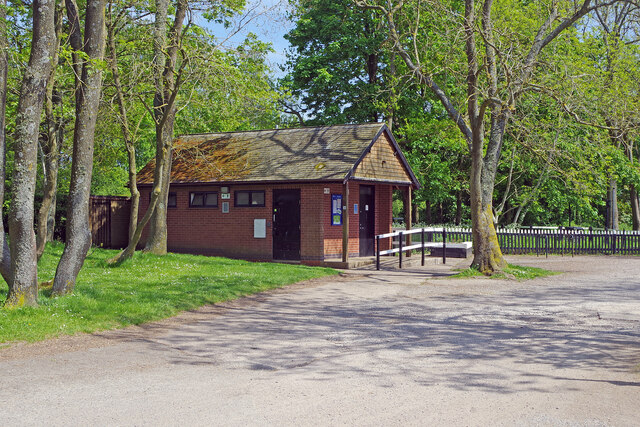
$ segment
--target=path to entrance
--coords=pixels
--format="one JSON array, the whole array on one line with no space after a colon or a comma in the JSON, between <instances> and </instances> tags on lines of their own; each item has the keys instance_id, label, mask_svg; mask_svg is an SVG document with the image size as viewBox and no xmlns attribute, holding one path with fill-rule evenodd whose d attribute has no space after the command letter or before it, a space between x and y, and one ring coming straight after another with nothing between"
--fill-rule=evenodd
<instances>
[{"instance_id":1,"label":"path to entrance","mask_svg":"<svg viewBox=\"0 0 640 427\"><path fill-rule=\"evenodd\" d=\"M456 280L446 278L448 267L440 265L402 271L364 271L358 276L294 286L141 327L0 349L0 425L370 425L637 425L640 411L640 259L607 257L516 258L512 262L567 271L561 275L525 282L478 279Z\"/></svg>"}]
</instances>

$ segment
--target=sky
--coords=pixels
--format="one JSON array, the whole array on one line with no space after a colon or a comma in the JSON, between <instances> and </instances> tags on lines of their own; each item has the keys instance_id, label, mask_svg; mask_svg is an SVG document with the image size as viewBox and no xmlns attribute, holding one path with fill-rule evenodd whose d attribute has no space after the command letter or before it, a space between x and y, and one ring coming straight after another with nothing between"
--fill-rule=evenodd
<instances>
[{"instance_id":1,"label":"sky","mask_svg":"<svg viewBox=\"0 0 640 427\"><path fill-rule=\"evenodd\" d=\"M199 24L211 30L216 37L221 40L226 40L224 46L233 47L242 43L248 33L254 33L261 41L271 43L275 52L269 54L267 60L273 71L275 76L280 76L284 75L279 66L284 64L286 60L286 50L290 47L288 42L284 39L284 35L293 28L293 23L287 19L287 11L290 6L287 0L247 0L247 5L243 15L235 19L235 25L226 29L222 24L213 24L207 23L203 20Z\"/></svg>"}]
</instances>

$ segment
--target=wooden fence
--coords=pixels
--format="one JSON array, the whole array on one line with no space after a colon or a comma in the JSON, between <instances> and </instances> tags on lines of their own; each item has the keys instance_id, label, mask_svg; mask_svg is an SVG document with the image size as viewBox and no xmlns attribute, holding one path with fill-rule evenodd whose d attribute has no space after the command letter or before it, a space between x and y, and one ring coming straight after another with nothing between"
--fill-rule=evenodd
<instances>
[{"instance_id":1,"label":"wooden fence","mask_svg":"<svg viewBox=\"0 0 640 427\"><path fill-rule=\"evenodd\" d=\"M569 255L596 254L619 255L635 255L640 254L640 232L634 231L606 230L538 228L523 228L521 229L497 229L497 235L500 246L504 254L529 254L546 255L550 254ZM447 228L446 233L448 242L471 241L472 237L471 229L459 228ZM433 238L437 241L442 240L442 233L434 232Z\"/></svg>"},{"instance_id":2,"label":"wooden fence","mask_svg":"<svg viewBox=\"0 0 640 427\"><path fill-rule=\"evenodd\" d=\"M130 212L130 201L127 197L109 196L90 196L90 222L93 245L105 248L125 248L128 242L128 231Z\"/></svg>"}]
</instances>

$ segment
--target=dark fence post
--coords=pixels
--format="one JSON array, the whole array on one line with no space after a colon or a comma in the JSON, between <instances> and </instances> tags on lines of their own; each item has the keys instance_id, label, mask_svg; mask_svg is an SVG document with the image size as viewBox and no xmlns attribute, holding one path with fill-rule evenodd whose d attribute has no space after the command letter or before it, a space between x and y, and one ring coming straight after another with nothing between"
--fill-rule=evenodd
<instances>
[{"instance_id":1,"label":"dark fence post","mask_svg":"<svg viewBox=\"0 0 640 427\"><path fill-rule=\"evenodd\" d=\"M575 242L576 236L577 231L573 230L570 231L571 235L571 244L570 242L571 248L571 256L574 257L575 246Z\"/></svg>"},{"instance_id":2,"label":"dark fence post","mask_svg":"<svg viewBox=\"0 0 640 427\"><path fill-rule=\"evenodd\" d=\"M380 270L380 236L376 236L376 269L379 270Z\"/></svg>"},{"instance_id":3,"label":"dark fence post","mask_svg":"<svg viewBox=\"0 0 640 427\"><path fill-rule=\"evenodd\" d=\"M425 264L425 232L424 228L422 228L421 233L421 265L424 266Z\"/></svg>"},{"instance_id":4,"label":"dark fence post","mask_svg":"<svg viewBox=\"0 0 640 427\"><path fill-rule=\"evenodd\" d=\"M403 235L402 231L399 231L399 266L400 270L402 268L403 248Z\"/></svg>"},{"instance_id":5,"label":"dark fence post","mask_svg":"<svg viewBox=\"0 0 640 427\"><path fill-rule=\"evenodd\" d=\"M547 233L545 233L545 257L548 258L549 240L548 236L549 237Z\"/></svg>"},{"instance_id":6,"label":"dark fence post","mask_svg":"<svg viewBox=\"0 0 640 427\"><path fill-rule=\"evenodd\" d=\"M446 230L443 226L443 233L442 231L443 237L443 243L442 247L443 251L443 264L446 264Z\"/></svg>"}]
</instances>

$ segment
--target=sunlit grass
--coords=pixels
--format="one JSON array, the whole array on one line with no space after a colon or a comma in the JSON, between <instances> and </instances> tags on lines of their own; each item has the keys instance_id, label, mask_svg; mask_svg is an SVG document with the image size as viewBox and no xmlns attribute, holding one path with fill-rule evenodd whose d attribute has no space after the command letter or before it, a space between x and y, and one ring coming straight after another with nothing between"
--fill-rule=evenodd
<instances>
[{"instance_id":1,"label":"sunlit grass","mask_svg":"<svg viewBox=\"0 0 640 427\"><path fill-rule=\"evenodd\" d=\"M528 280L540 277L545 277L555 275L560 273L535 267L512 265L510 265L502 271L489 276L494 279L505 279ZM467 268L450 277L454 278L485 277L487 277L478 270L473 268Z\"/></svg>"},{"instance_id":2,"label":"sunlit grass","mask_svg":"<svg viewBox=\"0 0 640 427\"><path fill-rule=\"evenodd\" d=\"M52 298L48 289L39 291L39 306L14 309L0 308L0 342L23 341L37 341L56 336L124 327L128 325L139 324L172 316L180 312L301 281L338 273L331 269L272 263L258 263L222 258L180 254L169 254L165 256L138 253L130 260L117 267L106 265L105 260L115 255L117 251L93 249L89 254L80 273L74 294L62 297ZM48 247L39 264L39 281L44 282L52 279L63 248L62 244L55 244ZM6 296L8 289L4 281L0 281L0 307Z\"/></svg>"}]
</instances>

